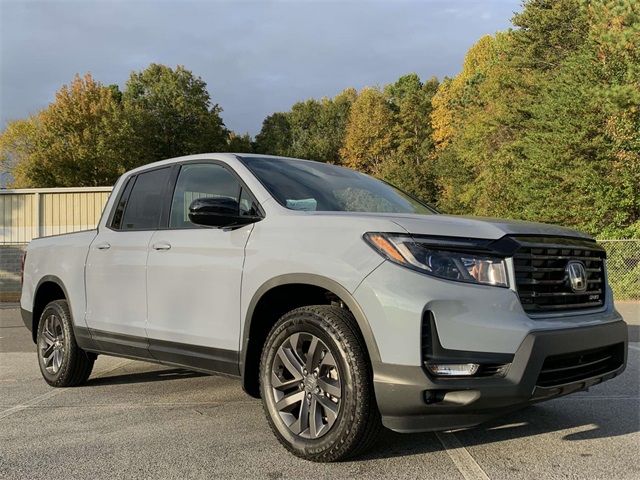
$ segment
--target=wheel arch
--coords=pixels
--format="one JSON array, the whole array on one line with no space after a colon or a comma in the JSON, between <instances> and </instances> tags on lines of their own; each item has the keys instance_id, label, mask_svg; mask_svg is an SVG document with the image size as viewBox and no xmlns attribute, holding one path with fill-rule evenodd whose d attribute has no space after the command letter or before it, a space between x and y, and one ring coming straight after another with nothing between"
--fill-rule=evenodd
<instances>
[{"instance_id":1,"label":"wheel arch","mask_svg":"<svg viewBox=\"0 0 640 480\"><path fill-rule=\"evenodd\" d=\"M348 290L335 280L319 275L304 273L280 275L269 280L257 289L252 298L247 309L242 335L242 345L240 355L240 369L243 389L250 395L255 397L259 396L258 389L258 373L260 357L267 333L280 316L272 315L260 321L261 312L269 311L265 308L269 299L278 299L279 293L305 292L303 296L295 300L288 299L284 304L288 307L285 312L297 307L311 304L304 300L320 298L315 296L324 292L342 302L355 318L359 331L363 338L369 359L372 363L380 360L380 354L372 330L361 307ZM330 303L330 300L318 303ZM279 313L277 306L274 311Z\"/></svg>"},{"instance_id":2,"label":"wheel arch","mask_svg":"<svg viewBox=\"0 0 640 480\"><path fill-rule=\"evenodd\" d=\"M32 339L35 344L40 317L46 306L49 302L56 300L64 299L68 301L69 299L68 293L64 284L60 278L54 275L45 275L40 280L37 285L34 293L32 309Z\"/></svg>"}]
</instances>

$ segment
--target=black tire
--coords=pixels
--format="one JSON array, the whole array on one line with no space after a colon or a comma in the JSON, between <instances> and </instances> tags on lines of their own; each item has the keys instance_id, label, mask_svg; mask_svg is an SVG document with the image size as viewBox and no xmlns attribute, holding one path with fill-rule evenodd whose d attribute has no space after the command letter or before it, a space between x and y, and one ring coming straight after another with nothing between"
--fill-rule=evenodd
<instances>
[{"instance_id":1,"label":"black tire","mask_svg":"<svg viewBox=\"0 0 640 480\"><path fill-rule=\"evenodd\" d=\"M56 300L49 303L43 311L39 321L36 341L38 361L42 375L46 382L53 387L70 387L82 384L89 378L95 361L95 356L84 351L76 344L73 328L71 314L66 300ZM53 368L51 364L52 355L50 346L51 340L51 328L47 328L52 324L56 327L52 330L58 335L54 335L56 347L61 351L58 357L57 368Z\"/></svg>"},{"instance_id":2,"label":"black tire","mask_svg":"<svg viewBox=\"0 0 640 480\"><path fill-rule=\"evenodd\" d=\"M371 366L354 318L347 310L335 306L319 305L298 308L285 314L274 326L268 336L262 354L260 368L260 390L264 410L271 429L282 445L296 456L315 462L331 462L344 460L361 454L371 447L375 441L381 428L381 421L374 395ZM332 425L321 427L328 430L318 438L303 438L302 433L297 435L286 424L276 406L277 399L272 379L273 366L280 347L296 333L317 337L330 352L339 372L341 395L337 414ZM305 395L305 385L302 381L297 387ZM301 416L303 399L299 407L293 407ZM319 418L326 420L321 413ZM320 355L325 356L324 350Z\"/></svg>"}]
</instances>

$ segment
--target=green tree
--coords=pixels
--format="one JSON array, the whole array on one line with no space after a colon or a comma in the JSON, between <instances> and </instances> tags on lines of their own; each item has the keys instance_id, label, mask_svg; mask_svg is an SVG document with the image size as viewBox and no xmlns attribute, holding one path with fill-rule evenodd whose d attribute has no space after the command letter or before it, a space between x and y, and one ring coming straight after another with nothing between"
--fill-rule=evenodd
<instances>
[{"instance_id":1,"label":"green tree","mask_svg":"<svg viewBox=\"0 0 640 480\"><path fill-rule=\"evenodd\" d=\"M234 153L251 153L253 150L252 141L250 135L246 133L242 135L239 135L234 132L230 132L228 137L226 151Z\"/></svg>"},{"instance_id":2,"label":"green tree","mask_svg":"<svg viewBox=\"0 0 640 480\"><path fill-rule=\"evenodd\" d=\"M450 212L510 217L571 225L595 234L616 235L633 235L640 231L640 165L638 153L640 142L640 82L640 39L639 4L631 0L609 0L601 2L587 2L580 0L528 0L513 20L518 29L482 39L469 50L461 74L442 83L433 101L432 121L437 154L439 205Z\"/></svg>"},{"instance_id":3,"label":"green tree","mask_svg":"<svg viewBox=\"0 0 640 480\"><path fill-rule=\"evenodd\" d=\"M513 51L515 63L521 66L544 71L559 67L564 59L573 54L585 41L588 29L588 22L583 2L579 0L528 0L523 5L523 10L515 14L511 22L519 29L512 31Z\"/></svg>"},{"instance_id":4,"label":"green tree","mask_svg":"<svg viewBox=\"0 0 640 480\"><path fill-rule=\"evenodd\" d=\"M424 84L416 73L403 76L394 83L386 86L384 92L390 104L394 114L393 138L394 146L394 152L381 164L379 172L380 177L406 191L428 202L436 202L436 197L433 130L430 117L432 110L432 100L438 88L438 80L433 78Z\"/></svg>"},{"instance_id":5,"label":"green tree","mask_svg":"<svg viewBox=\"0 0 640 480\"><path fill-rule=\"evenodd\" d=\"M291 129L288 114L279 112L268 116L264 119L261 130L256 137L253 146L254 151L258 153L273 155L290 155L289 151L291 147Z\"/></svg>"},{"instance_id":6,"label":"green tree","mask_svg":"<svg viewBox=\"0 0 640 480\"><path fill-rule=\"evenodd\" d=\"M131 151L135 154L134 163L144 164L159 160L183 155L213 151L222 151L226 147L228 134L220 115L222 109L212 102L204 81L182 66L178 66L174 69L163 65L152 64L143 71L132 73L123 92L124 109L134 130L134 142L131 146Z\"/></svg>"},{"instance_id":7,"label":"green tree","mask_svg":"<svg viewBox=\"0 0 640 480\"><path fill-rule=\"evenodd\" d=\"M281 113L275 113L265 118L260 132L256 137L254 146L255 152L304 158L325 162L340 163L340 150L343 146L346 127L351 106L357 95L356 89L350 88L340 93L333 98L313 99L295 103L289 112Z\"/></svg>"},{"instance_id":8,"label":"green tree","mask_svg":"<svg viewBox=\"0 0 640 480\"><path fill-rule=\"evenodd\" d=\"M395 115L394 137L397 153L410 158L416 166L430 159L434 151L433 130L430 119L432 108L432 100L437 90L439 82L435 77L423 84L418 75L414 73L402 77L396 82L385 87L385 93L391 103Z\"/></svg>"},{"instance_id":9,"label":"green tree","mask_svg":"<svg viewBox=\"0 0 640 480\"><path fill-rule=\"evenodd\" d=\"M295 103L288 113L288 119L291 130L291 143L289 149L289 154L293 157L297 157L320 161L325 161L321 156L321 151L318 144L318 120L321 114L323 107L321 101L314 99L309 99L304 101Z\"/></svg>"},{"instance_id":10,"label":"green tree","mask_svg":"<svg viewBox=\"0 0 640 480\"><path fill-rule=\"evenodd\" d=\"M114 89L102 85L88 74L83 77L76 76L70 85L65 85L57 92L55 101L44 110L30 119L13 123L3 132L1 142L2 158L14 163L13 173L15 187L99 186L112 184L128 168L123 161L127 156L127 142L131 135L131 130L123 114L121 106L114 94Z\"/></svg>"},{"instance_id":11,"label":"green tree","mask_svg":"<svg viewBox=\"0 0 640 480\"><path fill-rule=\"evenodd\" d=\"M294 104L288 115L288 120L291 127L291 145L289 151L291 156L305 158L325 162L336 163L340 161L340 150L343 146L346 126L351 106L357 95L355 89L350 88L345 90L332 99L326 98L319 100L312 99Z\"/></svg>"}]
</instances>

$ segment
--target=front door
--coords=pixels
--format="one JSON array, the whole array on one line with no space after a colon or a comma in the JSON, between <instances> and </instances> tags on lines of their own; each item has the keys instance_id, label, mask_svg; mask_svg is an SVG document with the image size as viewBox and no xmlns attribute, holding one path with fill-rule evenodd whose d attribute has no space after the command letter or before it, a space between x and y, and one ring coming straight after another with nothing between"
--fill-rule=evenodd
<instances>
[{"instance_id":1,"label":"front door","mask_svg":"<svg viewBox=\"0 0 640 480\"><path fill-rule=\"evenodd\" d=\"M191 202L202 197L229 197L239 201L244 211L253 215L256 204L244 186L226 165L212 163L187 163L181 166L172 198L168 229L159 230L153 234L149 247L147 270L148 316L146 328L152 355L159 360L188 365L199 368L237 374L240 331L240 296L242 272L246 245L253 226L249 225L234 229L207 228L195 225L188 220L188 209Z\"/></svg>"}]
</instances>

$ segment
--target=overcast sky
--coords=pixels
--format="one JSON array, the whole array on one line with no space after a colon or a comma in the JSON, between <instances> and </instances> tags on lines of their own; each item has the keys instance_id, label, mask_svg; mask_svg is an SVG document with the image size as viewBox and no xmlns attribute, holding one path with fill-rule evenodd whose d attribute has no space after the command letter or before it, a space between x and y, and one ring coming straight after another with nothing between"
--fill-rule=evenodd
<instances>
[{"instance_id":1,"label":"overcast sky","mask_svg":"<svg viewBox=\"0 0 640 480\"><path fill-rule=\"evenodd\" d=\"M174 66L180 63L205 80L214 101L222 106L225 125L240 133L257 133L265 116L276 111L285 111L296 101L312 97L332 96L348 86L382 85L414 71L422 77L453 75L459 71L466 51L481 35L509 28L511 15L520 8L520 0L326 1L153 1L20 1L0 0L0 128L9 120L24 117L46 106L62 84L69 82L76 73L90 72L103 83L123 86L131 71L143 69L152 62Z\"/></svg>"}]
</instances>

